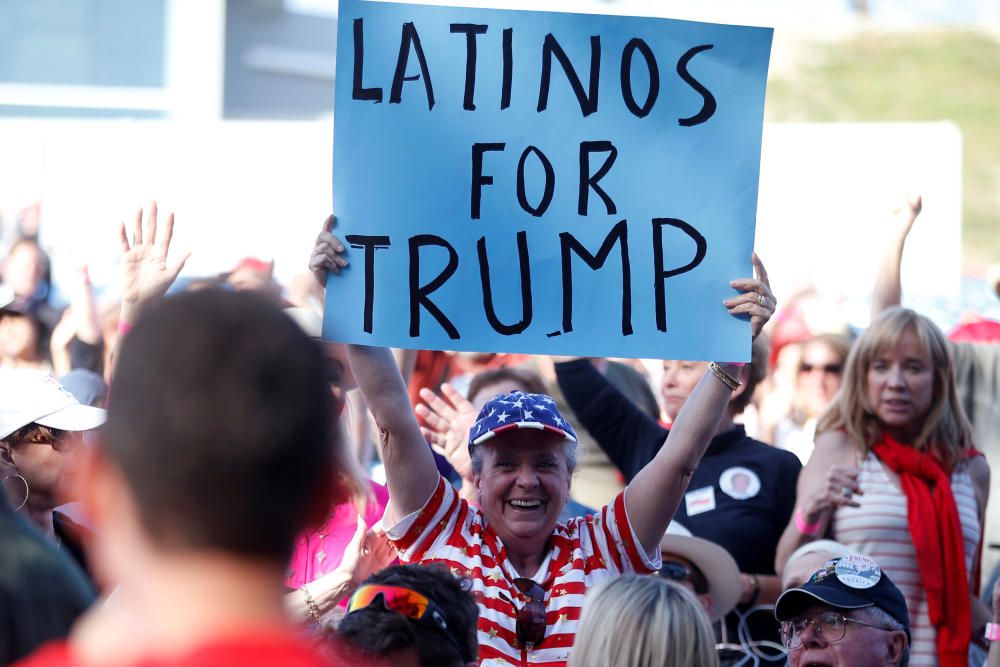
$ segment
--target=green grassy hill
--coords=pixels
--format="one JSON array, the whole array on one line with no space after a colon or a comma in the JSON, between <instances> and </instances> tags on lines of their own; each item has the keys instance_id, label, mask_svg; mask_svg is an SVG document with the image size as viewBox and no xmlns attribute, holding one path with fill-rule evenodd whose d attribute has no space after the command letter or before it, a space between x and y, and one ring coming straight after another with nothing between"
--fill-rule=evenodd
<instances>
[{"instance_id":1,"label":"green grassy hill","mask_svg":"<svg viewBox=\"0 0 1000 667\"><path fill-rule=\"evenodd\" d=\"M963 134L963 241L966 272L979 273L987 263L1000 261L1000 42L987 35L973 32L937 31L910 33L864 33L843 41L809 46L811 64L796 68L791 73L770 78L767 103L767 119L773 121L930 121L948 119L958 124Z\"/></svg>"}]
</instances>

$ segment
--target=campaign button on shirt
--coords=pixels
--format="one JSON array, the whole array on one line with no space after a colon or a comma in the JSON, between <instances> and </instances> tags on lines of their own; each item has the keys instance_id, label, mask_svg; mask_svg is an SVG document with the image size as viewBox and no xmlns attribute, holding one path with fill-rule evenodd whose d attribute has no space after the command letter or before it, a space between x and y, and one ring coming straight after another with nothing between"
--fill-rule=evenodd
<instances>
[{"instance_id":1,"label":"campaign button on shirt","mask_svg":"<svg viewBox=\"0 0 1000 667\"><path fill-rule=\"evenodd\" d=\"M705 487L690 491L685 494L685 506L688 517L714 510L716 508L715 489L711 486Z\"/></svg>"},{"instance_id":2,"label":"campaign button on shirt","mask_svg":"<svg viewBox=\"0 0 1000 667\"><path fill-rule=\"evenodd\" d=\"M761 489L761 481L757 474L748 468L739 466L726 469L720 476L719 485L724 493L737 500L746 500L757 496Z\"/></svg>"}]
</instances>

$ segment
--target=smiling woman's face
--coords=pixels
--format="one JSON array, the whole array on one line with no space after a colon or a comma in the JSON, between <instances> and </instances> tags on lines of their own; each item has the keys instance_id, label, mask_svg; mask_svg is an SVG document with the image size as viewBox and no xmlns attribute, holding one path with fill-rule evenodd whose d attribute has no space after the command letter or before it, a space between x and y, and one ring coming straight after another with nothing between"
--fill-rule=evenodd
<instances>
[{"instance_id":1,"label":"smiling woman's face","mask_svg":"<svg viewBox=\"0 0 1000 667\"><path fill-rule=\"evenodd\" d=\"M563 438L553 433L529 429L518 429L501 434L481 444L483 466L475 481L482 511L490 525L507 547L519 553L542 552L547 541L569 496L571 478Z\"/></svg>"}]
</instances>

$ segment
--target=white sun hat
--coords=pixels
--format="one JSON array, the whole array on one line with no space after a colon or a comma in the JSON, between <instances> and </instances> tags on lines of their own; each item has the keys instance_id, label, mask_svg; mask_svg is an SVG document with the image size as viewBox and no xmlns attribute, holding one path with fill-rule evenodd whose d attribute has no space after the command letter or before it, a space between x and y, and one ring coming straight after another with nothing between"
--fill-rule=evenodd
<instances>
[{"instance_id":1,"label":"white sun hat","mask_svg":"<svg viewBox=\"0 0 1000 667\"><path fill-rule=\"evenodd\" d=\"M50 373L36 370L17 369L0 371L0 440L23 427L33 423L65 431L77 432L90 430L103 424L106 419L106 410L80 404L67 389L60 384Z\"/></svg>"},{"instance_id":2,"label":"white sun hat","mask_svg":"<svg viewBox=\"0 0 1000 667\"><path fill-rule=\"evenodd\" d=\"M704 539L693 536L688 529L676 521L672 521L660 543L660 549L665 559L670 555L679 556L693 563L702 573L707 581L712 602L712 610L710 620L715 621L723 617L736 606L742 593L742 583L738 566L733 558L723 547Z\"/></svg>"}]
</instances>

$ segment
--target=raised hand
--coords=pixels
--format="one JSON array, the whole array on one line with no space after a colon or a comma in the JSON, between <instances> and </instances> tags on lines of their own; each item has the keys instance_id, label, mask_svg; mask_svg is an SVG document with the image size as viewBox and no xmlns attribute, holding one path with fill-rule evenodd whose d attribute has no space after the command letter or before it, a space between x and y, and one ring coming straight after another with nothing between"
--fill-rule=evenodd
<instances>
[{"instance_id":1,"label":"raised hand","mask_svg":"<svg viewBox=\"0 0 1000 667\"><path fill-rule=\"evenodd\" d=\"M133 238L130 244L125 223L120 226L120 243L123 254L122 259L123 282L122 289L123 311L127 308L134 308L153 299L162 297L174 282L191 254L185 253L168 261L168 256L173 233L174 215L170 212L162 229L158 229L158 218L157 204L153 201L144 222L143 210L139 209L134 223Z\"/></svg>"},{"instance_id":2,"label":"raised hand","mask_svg":"<svg viewBox=\"0 0 1000 667\"><path fill-rule=\"evenodd\" d=\"M732 287L744 293L723 301L731 315L749 314L751 318L752 339L756 338L775 311L777 301L770 288L767 272L757 254L753 252L752 261L757 279L737 279L729 282Z\"/></svg>"},{"instance_id":3,"label":"raised hand","mask_svg":"<svg viewBox=\"0 0 1000 667\"><path fill-rule=\"evenodd\" d=\"M920 193L911 192L901 196L893 211L893 213L897 218L905 229L905 232L908 232L913 223L920 214L922 210L922 197Z\"/></svg>"},{"instance_id":4,"label":"raised hand","mask_svg":"<svg viewBox=\"0 0 1000 667\"><path fill-rule=\"evenodd\" d=\"M356 532L345 548L343 558L336 571L342 574L349 582L349 590L353 591L371 575L389 566L396 558L396 553L384 532L374 528L368 529L360 516Z\"/></svg>"},{"instance_id":5,"label":"raised hand","mask_svg":"<svg viewBox=\"0 0 1000 667\"><path fill-rule=\"evenodd\" d=\"M450 464L467 484L473 480L472 465L467 446L469 431L475 422L477 414L472 404L456 389L451 385L446 383L441 386L443 397L426 388L420 389L420 396L424 403L416 405L415 412L431 427L422 429L424 435L438 453L445 457Z\"/></svg>"},{"instance_id":6,"label":"raised hand","mask_svg":"<svg viewBox=\"0 0 1000 667\"><path fill-rule=\"evenodd\" d=\"M321 286L325 289L328 275L330 271L338 275L341 269L348 266L348 261L343 255L345 248L339 238L333 235L332 231L336 223L336 218L332 214L323 222L323 227L316 240L309 262L309 269Z\"/></svg>"}]
</instances>

